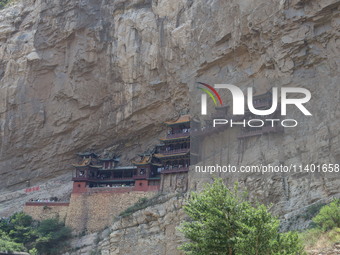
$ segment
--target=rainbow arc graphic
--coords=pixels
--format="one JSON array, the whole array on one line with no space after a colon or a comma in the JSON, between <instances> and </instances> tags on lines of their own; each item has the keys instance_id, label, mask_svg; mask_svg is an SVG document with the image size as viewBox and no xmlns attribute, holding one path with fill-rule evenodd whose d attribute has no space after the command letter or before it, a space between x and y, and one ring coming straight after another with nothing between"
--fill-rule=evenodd
<instances>
[{"instance_id":1,"label":"rainbow arc graphic","mask_svg":"<svg viewBox=\"0 0 340 255\"><path fill-rule=\"evenodd\" d=\"M196 83L200 84L206 88L197 87L199 89L206 93L213 101L215 105L216 107L217 105L217 101L218 100L221 106L223 106L223 103L221 98L217 91L210 85L205 83L199 82ZM217 99L216 101L215 95L217 98Z\"/></svg>"}]
</instances>

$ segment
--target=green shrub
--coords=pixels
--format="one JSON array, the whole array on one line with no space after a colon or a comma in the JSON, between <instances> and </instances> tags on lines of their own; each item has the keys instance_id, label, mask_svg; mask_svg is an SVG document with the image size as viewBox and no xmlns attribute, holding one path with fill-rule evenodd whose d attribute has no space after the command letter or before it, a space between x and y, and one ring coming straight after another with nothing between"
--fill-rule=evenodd
<instances>
[{"instance_id":1,"label":"green shrub","mask_svg":"<svg viewBox=\"0 0 340 255\"><path fill-rule=\"evenodd\" d=\"M0 252L11 252L26 251L22 243L18 243L14 241L4 232L0 230Z\"/></svg>"},{"instance_id":2,"label":"green shrub","mask_svg":"<svg viewBox=\"0 0 340 255\"><path fill-rule=\"evenodd\" d=\"M22 212L13 214L9 219L0 219L0 251L25 251L29 250L30 254L34 255L39 254L59 254L67 247L69 238L71 237L71 230L62 223L59 222L58 219L49 219L38 222L33 220L32 217Z\"/></svg>"},{"instance_id":3,"label":"green shrub","mask_svg":"<svg viewBox=\"0 0 340 255\"><path fill-rule=\"evenodd\" d=\"M202 192L196 193L192 193L185 206L184 210L190 219L182 223L179 229L189 241L178 248L182 250L187 254L194 255L261 255L273 254L274 255L300 255L304 254L302 243L296 233L279 233L279 220L268 212L268 208L263 205L252 206L249 202L245 200L246 195L239 192L236 184L234 190L229 190L223 183L222 179L216 179L213 184L208 184Z\"/></svg>"},{"instance_id":4,"label":"green shrub","mask_svg":"<svg viewBox=\"0 0 340 255\"><path fill-rule=\"evenodd\" d=\"M328 236L329 240L333 243L340 243L340 228L336 228L332 229L332 230L328 232Z\"/></svg>"},{"instance_id":5,"label":"green shrub","mask_svg":"<svg viewBox=\"0 0 340 255\"><path fill-rule=\"evenodd\" d=\"M30 249L33 247L33 243L37 237L34 227L36 223L32 218L32 217L22 212L19 212L14 214L7 220L9 221L3 221L0 225L0 229L5 232L7 233L7 234L14 242L23 244L26 248Z\"/></svg>"},{"instance_id":6,"label":"green shrub","mask_svg":"<svg viewBox=\"0 0 340 255\"><path fill-rule=\"evenodd\" d=\"M314 204L308 207L306 211L302 216L305 220L310 220L317 215L322 207L326 205L325 203L317 203L315 204Z\"/></svg>"},{"instance_id":7,"label":"green shrub","mask_svg":"<svg viewBox=\"0 0 340 255\"><path fill-rule=\"evenodd\" d=\"M29 250L29 254L32 255L38 255L38 252L36 248L32 248L34 249Z\"/></svg>"},{"instance_id":8,"label":"green shrub","mask_svg":"<svg viewBox=\"0 0 340 255\"><path fill-rule=\"evenodd\" d=\"M40 254L58 254L65 249L68 245L68 241L71 237L71 229L67 227L56 219L46 219L40 223L37 229L38 237L36 241L35 247Z\"/></svg>"},{"instance_id":9,"label":"green shrub","mask_svg":"<svg viewBox=\"0 0 340 255\"><path fill-rule=\"evenodd\" d=\"M320 210L319 214L312 219L314 223L324 231L326 231L330 230L334 228L339 228L340 226L340 200L338 199L330 203L329 205L323 206Z\"/></svg>"},{"instance_id":10,"label":"green shrub","mask_svg":"<svg viewBox=\"0 0 340 255\"><path fill-rule=\"evenodd\" d=\"M12 0L0 0L0 9L2 9Z\"/></svg>"},{"instance_id":11,"label":"green shrub","mask_svg":"<svg viewBox=\"0 0 340 255\"><path fill-rule=\"evenodd\" d=\"M273 249L271 253L269 254L274 255L298 255L305 254L304 250L304 246L302 241L299 236L298 233L294 232L287 232L285 233L277 234L276 237L277 238L274 242Z\"/></svg>"}]
</instances>

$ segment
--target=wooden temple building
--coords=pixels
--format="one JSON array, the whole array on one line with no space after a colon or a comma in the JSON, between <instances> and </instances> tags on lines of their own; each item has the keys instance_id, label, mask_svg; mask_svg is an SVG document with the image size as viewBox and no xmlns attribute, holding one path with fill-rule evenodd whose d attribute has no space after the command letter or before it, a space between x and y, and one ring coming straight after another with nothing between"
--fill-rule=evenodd
<instances>
[{"instance_id":1,"label":"wooden temple building","mask_svg":"<svg viewBox=\"0 0 340 255\"><path fill-rule=\"evenodd\" d=\"M137 168L134 176L135 182L135 190L139 190L143 191L144 190L151 191L158 190L160 185L160 180L161 178L160 173L161 165L159 161L153 157L153 152L148 152L150 153L139 154L140 159L138 160L132 161L132 162Z\"/></svg>"},{"instance_id":2,"label":"wooden temple building","mask_svg":"<svg viewBox=\"0 0 340 255\"><path fill-rule=\"evenodd\" d=\"M162 145L157 148L157 153L154 154L154 157L158 158L162 165L161 174L168 174L182 172L188 172L190 163L190 119L189 115L182 115L177 121L164 123L168 126L168 131L166 137L160 139Z\"/></svg>"},{"instance_id":3,"label":"wooden temple building","mask_svg":"<svg viewBox=\"0 0 340 255\"><path fill-rule=\"evenodd\" d=\"M79 153L78 155L80 159L78 163L73 165L75 168L73 179L74 183L73 188L73 192L78 193L82 193L94 188L116 190L122 192L130 190L139 191L153 191L162 189L163 185L165 179L171 179L171 175L183 177L189 171L190 161L190 137L193 143L203 137L223 131L229 127L226 125L212 126L212 119L231 119L235 121L254 119L280 119L280 106L275 112L268 116L258 116L253 114L247 109L244 116L234 116L229 114L228 106L215 107L215 112L203 123L192 121L193 127L190 127L190 115L182 115L175 121L165 122L167 129L166 135L160 139L160 144L154 147L152 151L141 154L134 160L130 166L119 166L119 157L115 156L102 156L91 152ZM250 137L259 136L265 134L282 132L283 128L279 125L271 126L271 122L263 122L266 124L261 127L242 127L238 136L240 152L244 150L243 140ZM272 105L272 93L269 91L265 93L253 96L253 105L255 109L262 110L269 109ZM199 156L199 152L192 151L193 161L198 162ZM197 160L194 160L196 154Z\"/></svg>"},{"instance_id":4,"label":"wooden temple building","mask_svg":"<svg viewBox=\"0 0 340 255\"><path fill-rule=\"evenodd\" d=\"M92 152L78 153L79 161L77 164L73 164L75 170L73 174L73 193L82 193L93 190L109 190L113 192L142 191L156 191L160 189L161 182L165 175L175 175L181 173L188 173L190 162L190 119L189 115L182 115L178 120L164 123L168 126L167 135L159 140L162 142L151 151L138 155L138 159L134 160L131 166L119 166L119 157L115 156L102 156Z\"/></svg>"},{"instance_id":5,"label":"wooden temple building","mask_svg":"<svg viewBox=\"0 0 340 255\"><path fill-rule=\"evenodd\" d=\"M72 165L76 168L73 177L73 192L78 193L84 192L89 188L100 188L107 187L105 188L116 187L130 187L134 185L134 174L137 166L118 166L119 161L118 157L103 158L96 154L89 152L84 153L77 153L80 158L79 163Z\"/></svg>"}]
</instances>

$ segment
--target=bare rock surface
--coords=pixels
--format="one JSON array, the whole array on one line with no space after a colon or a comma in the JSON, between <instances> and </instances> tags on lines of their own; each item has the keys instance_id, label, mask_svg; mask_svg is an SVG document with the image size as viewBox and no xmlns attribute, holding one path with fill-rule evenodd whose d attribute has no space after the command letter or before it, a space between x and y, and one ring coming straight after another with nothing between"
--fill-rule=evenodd
<instances>
[{"instance_id":1,"label":"bare rock surface","mask_svg":"<svg viewBox=\"0 0 340 255\"><path fill-rule=\"evenodd\" d=\"M23 188L28 179L32 185L43 182L72 170L70 163L75 160L75 153L89 149L100 151L105 148L114 145L117 153L121 154L123 163L128 163L135 154L149 148L151 143L155 142L163 129L162 122L175 117L186 107L187 86L181 82L176 71L180 68L172 59L181 57L181 53L172 49L172 45L166 38L170 36L171 30L164 29L163 18L152 11L153 2L147 1L67 1L63 3L56 1L20 1L0 12L0 130L1 134L0 147L0 173L2 180L1 191L13 191Z\"/></svg>"},{"instance_id":2,"label":"bare rock surface","mask_svg":"<svg viewBox=\"0 0 340 255\"><path fill-rule=\"evenodd\" d=\"M1 183L0 214L7 214L18 209L28 197L22 192L28 179L33 186L51 182L50 190L62 190L65 195L70 189L71 163L76 152L88 149L99 150L110 146L122 155L122 162L127 163L135 154L153 146L164 130L162 122L176 117L184 109L188 109L190 93L196 89L195 81L238 84L244 89L260 78L277 81L279 86L301 86L311 90L313 100L306 105L313 114L313 118L299 118L304 128L285 130L284 136L268 136L248 140L243 151L243 164L272 163L283 161L287 164L340 163L340 140L339 33L340 21L338 0L282 1L275 0L203 1L182 0L174 2L165 0L102 1L90 0L74 1L26 0L0 11L0 169ZM183 216L172 199L159 209L152 208L136 213L130 222L118 221L112 228L112 233L98 244L102 254L180 254L176 248L180 239L174 231ZM254 175L241 180L261 202L274 202L274 211L287 220L303 214L309 205L326 201L339 195L339 175L322 175L299 174L293 178L282 176L264 179ZM225 161L237 164L236 140L215 140L222 150L218 155ZM190 173L190 189L195 190L211 178ZM237 177L222 176L230 185ZM292 110L290 118L298 117L300 111ZM305 227L304 222L296 219L295 226ZM89 254L93 248L89 249L76 254ZM58 178L69 175L61 183ZM229 137L237 137L236 132ZM236 149L229 153L228 148Z\"/></svg>"},{"instance_id":3,"label":"bare rock surface","mask_svg":"<svg viewBox=\"0 0 340 255\"><path fill-rule=\"evenodd\" d=\"M65 253L64 255L71 254L110 254L114 255L123 254L153 254L157 255L164 254L177 254L181 255L185 254L178 250L178 246L182 243L183 237L177 228L177 223L185 218L185 214L181 209L183 205L184 201L182 196L168 195L162 198L163 201L157 204L136 212L129 216L123 218L117 219L115 223L109 228L99 233L86 235L82 237L73 239L71 242L72 252Z\"/></svg>"}]
</instances>

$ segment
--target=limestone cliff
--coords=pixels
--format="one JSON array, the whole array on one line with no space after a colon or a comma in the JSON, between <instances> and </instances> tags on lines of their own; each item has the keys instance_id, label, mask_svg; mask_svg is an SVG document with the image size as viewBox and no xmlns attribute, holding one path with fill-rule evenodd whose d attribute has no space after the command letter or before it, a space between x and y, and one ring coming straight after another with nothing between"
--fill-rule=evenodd
<instances>
[{"instance_id":1,"label":"limestone cliff","mask_svg":"<svg viewBox=\"0 0 340 255\"><path fill-rule=\"evenodd\" d=\"M165 4L149 1L47 1L28 1L24 0L0 12L0 98L0 128L1 132L0 151L0 172L3 183L1 190L13 190L24 187L25 181L30 180L32 185L70 171L70 162L74 161L74 153L88 149L98 150L115 144L115 150L122 155L122 160L129 160L137 152L143 151L160 131L162 121L176 116L186 105L187 86L181 82L179 71L181 67L177 59L182 58L182 54L171 34L176 27L175 20L167 22L168 8L172 9L172 15L177 15L178 9L187 8L184 2L173 9Z\"/></svg>"},{"instance_id":2,"label":"limestone cliff","mask_svg":"<svg viewBox=\"0 0 340 255\"><path fill-rule=\"evenodd\" d=\"M128 217L117 219L112 226L99 233L95 233L76 238L71 241L72 252L64 254L109 254L116 255L151 254L156 255L160 254L175 255L182 255L183 253L177 249L183 239L182 234L177 230L178 222L182 221L185 217L183 210L181 210L184 200L182 195L167 195L159 198L158 204L153 205L146 209L138 211Z\"/></svg>"},{"instance_id":3,"label":"limestone cliff","mask_svg":"<svg viewBox=\"0 0 340 255\"><path fill-rule=\"evenodd\" d=\"M243 148L243 164L268 163L340 163L340 125L339 53L340 1L334 0L235 0L226 1L183 0L177 1L157 0L75 1L29 0L15 3L12 7L0 11L0 126L1 133L0 150L0 174L4 184L1 188L8 208L14 205L8 202L12 197L27 198L17 190L23 188L26 180L31 180L31 184L40 183L70 171L69 163L73 160L75 152L91 148L97 151L110 146L122 154L124 162L154 143L162 130L161 122L174 117L182 110L188 108L190 91L195 90L195 81L206 81L210 83L235 83L245 88L258 78L277 79L284 85L307 87L312 92L313 101L308 104L314 118L301 120L304 128L287 131L284 136L270 136L249 140ZM283 176L262 180L256 177L241 180L261 201L277 203L275 212L288 217L311 204L339 194L339 176L304 175L293 179ZM164 242L152 242L156 239L169 238L180 218L175 211L173 221L160 230L158 216L145 217L150 224L140 222L133 225L116 223L108 243L101 245L112 254L148 254L178 254L173 250L178 238L167 249ZM237 148L235 132L226 135L225 140L211 139L223 149L217 155L221 162L237 163L238 151L227 148ZM212 178L190 174L189 187L193 190ZM135 249L130 251L119 241L126 237L120 233L127 233ZM232 183L236 179L224 177ZM146 240L140 239L146 235L150 236ZM67 176L62 179L64 183L68 181ZM151 247L159 253L150 252Z\"/></svg>"}]
</instances>

